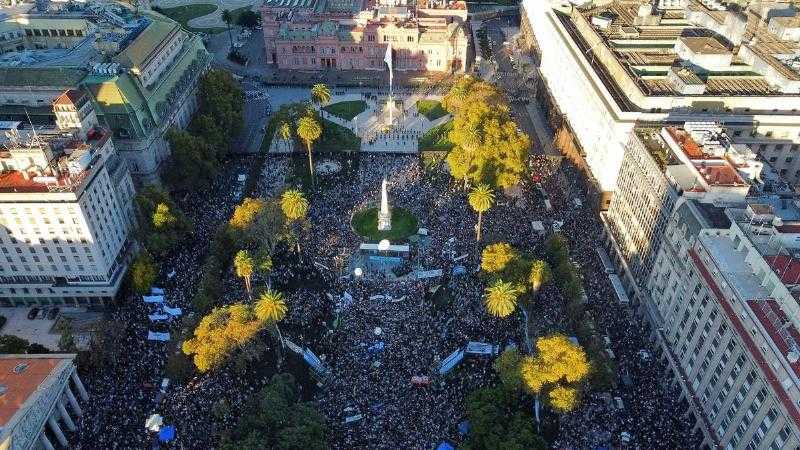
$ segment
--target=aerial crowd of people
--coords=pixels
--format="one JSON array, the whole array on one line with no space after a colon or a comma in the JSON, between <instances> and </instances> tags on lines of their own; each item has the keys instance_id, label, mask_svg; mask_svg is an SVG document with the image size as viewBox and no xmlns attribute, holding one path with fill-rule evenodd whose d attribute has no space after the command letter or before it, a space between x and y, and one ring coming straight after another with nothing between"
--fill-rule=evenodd
<instances>
[{"instance_id":1,"label":"aerial crowd of people","mask_svg":"<svg viewBox=\"0 0 800 450\"><path fill-rule=\"evenodd\" d=\"M443 163L423 169L418 156L361 154L354 163L340 162L341 170L324 179L309 199L308 227L302 230L300 255L292 249L282 249L267 280L256 277L255 284L268 283L285 294L289 311L280 328L290 346L311 351L320 358L322 368L304 382L303 388L327 420L329 446L334 449L433 449L441 440L458 438L458 424L465 419L464 400L471 391L498 382L489 358L471 357L444 377L437 372L443 359L470 341L529 349L520 315L500 319L487 314L483 302L484 283L477 274L480 252L485 244L506 241L521 251L535 253L557 222L570 243L572 259L580 266L590 311L600 332L609 338L620 380L610 392L588 392L577 410L562 417L553 448L580 449L619 444L623 436L639 448L694 448L696 441L677 394L665 380L666 370L649 340L648 331L628 308L619 304L597 254L603 228L590 208L582 178L571 165L532 155L529 176L517 190L496 194L497 202L484 218L482 243L475 243L476 216L467 203L467 192L447 174ZM263 368L226 366L195 377L187 383L174 383L160 393L167 358L176 350L174 343L146 340L153 306L134 295L108 315L110 323L117 324L110 363L82 376L90 394L78 431L70 436L75 449L148 448L155 436L143 427L150 414L159 413L179 431L170 448L209 448L236 424L252 394L267 382L270 371ZM217 226L228 219L239 200L233 193L233 180L252 163L252 159L232 161L209 194L192 194L177 200L194 227L190 241L176 250L162 267L158 285L164 288L167 302L193 315L191 300L201 276L204 255ZM427 234L415 237L406 263L418 270L442 270L441 276L417 280L413 271L398 275L367 267L357 249L365 239L352 230L350 216L377 203L383 178L388 180L390 204L410 211ZM538 329L570 333L559 295L549 286L536 303ZM274 197L285 188L291 155L269 157L253 196ZM231 272L224 274L222 304L244 300L242 282ZM431 293L438 285L448 290L446 305L433 304ZM546 209L532 186L538 180L554 205ZM262 360L260 365L279 371L279 363ZM268 342L265 359L270 359L276 342ZM174 341L181 318L170 326ZM534 227L534 220L543 223L545 231ZM575 205L573 198L583 198L582 206ZM624 408L612 400L619 396Z\"/></svg>"}]
</instances>

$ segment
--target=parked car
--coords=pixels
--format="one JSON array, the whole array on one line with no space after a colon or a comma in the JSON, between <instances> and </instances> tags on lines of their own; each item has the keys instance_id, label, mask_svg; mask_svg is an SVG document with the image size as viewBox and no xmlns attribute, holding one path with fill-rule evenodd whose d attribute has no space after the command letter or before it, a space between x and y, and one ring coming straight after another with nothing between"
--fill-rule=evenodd
<instances>
[{"instance_id":1,"label":"parked car","mask_svg":"<svg viewBox=\"0 0 800 450\"><path fill-rule=\"evenodd\" d=\"M59 312L59 308L57 307L53 307L53 308L49 310L47 315L47 319L52 320L54 320L57 316Z\"/></svg>"},{"instance_id":2,"label":"parked car","mask_svg":"<svg viewBox=\"0 0 800 450\"><path fill-rule=\"evenodd\" d=\"M34 320L38 314L39 312L39 308L35 307L33 307L29 312L27 316L28 319L30 320Z\"/></svg>"}]
</instances>

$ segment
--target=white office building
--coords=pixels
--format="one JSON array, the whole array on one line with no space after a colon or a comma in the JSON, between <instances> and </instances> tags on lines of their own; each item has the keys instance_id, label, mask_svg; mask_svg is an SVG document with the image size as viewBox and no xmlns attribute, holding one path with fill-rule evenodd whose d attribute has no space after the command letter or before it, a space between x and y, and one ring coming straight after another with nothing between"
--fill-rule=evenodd
<instances>
[{"instance_id":1,"label":"white office building","mask_svg":"<svg viewBox=\"0 0 800 450\"><path fill-rule=\"evenodd\" d=\"M101 306L113 298L126 271L132 245L133 207L134 188L125 162L115 151L109 130L99 127L85 94L70 90L57 99L54 105L61 123L77 125L68 129L24 129L18 123L6 124L6 141L0 156L0 306L46 305Z\"/></svg>"},{"instance_id":2,"label":"white office building","mask_svg":"<svg viewBox=\"0 0 800 450\"><path fill-rule=\"evenodd\" d=\"M711 121L720 123L728 129L734 142L744 144L762 155L788 182L800 182L800 95L800 75L797 62L798 44L786 31L777 36L759 14L770 14L771 8L734 12L715 2L683 1L650 3L639 0L604 1L602 6L573 6L573 2L561 0L524 0L523 27L538 59L543 82L576 138L587 162L602 191L614 192L626 145L635 126L642 123L680 124L689 121Z\"/></svg>"}]
</instances>

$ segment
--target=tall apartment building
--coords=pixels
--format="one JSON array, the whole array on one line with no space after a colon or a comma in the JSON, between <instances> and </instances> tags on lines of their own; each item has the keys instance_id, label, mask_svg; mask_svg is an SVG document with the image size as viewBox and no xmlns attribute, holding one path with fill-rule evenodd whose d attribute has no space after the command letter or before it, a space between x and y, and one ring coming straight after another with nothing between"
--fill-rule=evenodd
<instances>
[{"instance_id":1,"label":"tall apartment building","mask_svg":"<svg viewBox=\"0 0 800 450\"><path fill-rule=\"evenodd\" d=\"M730 139L760 153L790 182L800 182L800 95L800 74L796 60L798 45L791 33L769 28L769 16L777 8L788 15L779 2L759 2L760 7L742 11L728 10L717 2L696 0L660 2L654 5L643 0L618 0L597 6L575 7L573 2L524 0L523 29L537 54L543 81L577 140L587 162L602 191L615 192L625 147L634 128L641 123L678 124L689 121L710 121L722 123L730 132Z\"/></svg>"},{"instance_id":2,"label":"tall apartment building","mask_svg":"<svg viewBox=\"0 0 800 450\"><path fill-rule=\"evenodd\" d=\"M704 122L687 122L681 127L642 126L635 128L624 148L624 156L621 164L618 188L607 212L600 214L605 226L607 246L619 269L628 294L636 300L640 296L638 290L649 273L669 217L681 197L689 197L717 205L735 204L751 192L788 196L792 194L791 188L769 165L765 165L747 145L734 143L727 132L717 124Z\"/></svg>"},{"instance_id":3,"label":"tall apartment building","mask_svg":"<svg viewBox=\"0 0 800 450\"><path fill-rule=\"evenodd\" d=\"M28 122L29 118L36 124L52 125L55 119L51 105L66 89L86 92L99 122L113 134L117 152L126 159L133 175L142 182L155 182L158 178L158 171L171 152L164 136L169 127L185 128L197 107L197 81L209 65L211 60L199 36L187 32L177 23L157 13L141 8L133 10L120 3L53 5L47 14L11 12L0 18L0 120Z\"/></svg>"},{"instance_id":4,"label":"tall apartment building","mask_svg":"<svg viewBox=\"0 0 800 450\"><path fill-rule=\"evenodd\" d=\"M747 146L734 143L717 123L687 123L682 126L637 128L627 144L618 191L603 217L608 247L640 314L651 324L652 336L669 368L668 381L680 387L689 411L696 419L695 431L703 433L705 448L780 449L800 446L800 332L800 304L800 202L779 175L763 164Z\"/></svg>"},{"instance_id":5,"label":"tall apartment building","mask_svg":"<svg viewBox=\"0 0 800 450\"><path fill-rule=\"evenodd\" d=\"M53 105L58 121L64 128L23 128L19 122L4 122L6 140L0 153L0 275L0 306L48 305L102 306L115 296L128 266L132 241L134 188L127 166L114 148L110 130L100 127L86 92L74 90L60 95Z\"/></svg>"}]
</instances>

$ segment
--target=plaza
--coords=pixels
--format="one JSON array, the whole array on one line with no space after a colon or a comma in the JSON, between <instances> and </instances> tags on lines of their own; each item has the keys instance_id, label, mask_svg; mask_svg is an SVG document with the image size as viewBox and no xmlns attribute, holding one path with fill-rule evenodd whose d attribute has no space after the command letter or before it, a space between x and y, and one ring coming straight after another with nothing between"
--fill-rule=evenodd
<instances>
[{"instance_id":1,"label":"plaza","mask_svg":"<svg viewBox=\"0 0 800 450\"><path fill-rule=\"evenodd\" d=\"M343 93L333 95L327 105L315 105L321 117L349 130L360 139L359 151L368 153L415 154L419 152L419 139L431 130L451 120L452 116L448 114L431 120L419 111L417 104L421 101L441 101L441 95L430 95L422 93L402 92L392 95L395 105L390 118L389 93L371 89L344 88L338 91ZM348 118L335 115L327 110L341 104L360 102L364 105L354 117ZM275 135L269 149L269 153L290 153L302 150L288 145Z\"/></svg>"}]
</instances>

